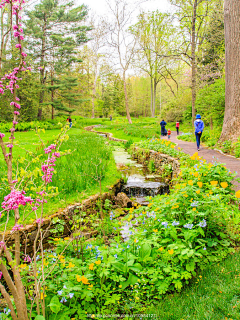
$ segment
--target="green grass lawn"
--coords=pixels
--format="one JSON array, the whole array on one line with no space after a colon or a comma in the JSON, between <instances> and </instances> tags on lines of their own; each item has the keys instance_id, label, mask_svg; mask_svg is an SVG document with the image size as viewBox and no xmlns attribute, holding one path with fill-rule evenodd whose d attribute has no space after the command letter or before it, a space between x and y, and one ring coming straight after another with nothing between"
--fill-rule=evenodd
<instances>
[{"instance_id":1,"label":"green grass lawn","mask_svg":"<svg viewBox=\"0 0 240 320\"><path fill-rule=\"evenodd\" d=\"M44 208L44 216L50 215L61 208L65 208L67 205L78 202L90 196L99 192L99 183L96 179L96 171L103 173L102 180L102 191L105 192L109 190L109 186L113 185L121 175L117 170L112 153L111 147L106 145L104 138L82 130L83 129L72 129L68 131L69 136L69 140L63 143L61 147L62 151L71 149L72 153L58 159L56 163L56 172L53 176L53 181L51 185L56 186L59 192L57 195L49 199ZM37 155L44 150L38 150L40 145L38 136L32 132L16 132L16 138L19 142L19 146L14 147L16 158L20 158L26 156L26 150L30 151ZM59 132L59 130L51 130L41 134L42 140L48 144L53 142L54 138ZM0 162L0 179L4 178L5 174L4 169L6 166L1 155ZM0 202L2 202L4 197L8 192L5 187L0 187ZM23 221L28 223L36 219L33 212ZM8 227L11 228L14 224L13 216L11 216ZM41 177L39 177L38 182L41 183ZM34 164L30 169L36 165Z\"/></svg>"},{"instance_id":2,"label":"green grass lawn","mask_svg":"<svg viewBox=\"0 0 240 320\"><path fill-rule=\"evenodd\" d=\"M218 264L212 264L206 269L198 273L198 275L191 282L188 286L179 293L170 294L164 297L162 301L148 310L148 314L157 314L157 319L166 320L240 320L240 253L238 252L231 255L224 261Z\"/></svg>"}]
</instances>

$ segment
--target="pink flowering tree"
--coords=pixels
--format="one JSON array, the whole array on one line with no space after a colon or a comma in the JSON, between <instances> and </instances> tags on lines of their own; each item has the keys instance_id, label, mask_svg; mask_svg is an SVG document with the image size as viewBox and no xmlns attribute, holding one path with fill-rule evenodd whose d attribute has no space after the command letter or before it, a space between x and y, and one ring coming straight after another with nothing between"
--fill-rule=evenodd
<instances>
[{"instance_id":1,"label":"pink flowering tree","mask_svg":"<svg viewBox=\"0 0 240 320\"><path fill-rule=\"evenodd\" d=\"M10 192L5 197L0 209L0 216L5 215L4 231L1 233L0 244L0 279L5 280L0 282L0 291L8 305L13 320L24 320L31 319L31 310L27 310L26 294L19 269L19 266L22 260L34 264L35 290L32 303L37 305L37 314L44 314L44 300L40 298L40 291L44 289L44 274L42 274L40 281L37 277L36 255L39 249L43 260L43 249L42 242L43 234L41 227L43 216L43 208L44 204L47 200L47 187L52 180L56 160L62 155L59 151L60 146L66 136L66 132L68 128L64 128L57 138L54 143L44 148L45 155L45 159L41 165L41 168L37 168L40 173L42 182L36 186L34 179L35 172L30 172L30 165L35 163L35 159L30 159L24 171L26 175L19 178L18 171L14 166L13 160L15 141L15 132L21 110L20 100L18 97L18 89L21 82L21 72L32 69L26 66L25 58L27 55L23 50L23 42L24 38L21 20L21 10L25 0L0 0L0 8L7 6L10 8L11 16L9 29L13 34L16 41L15 47L19 50L19 58L16 66L13 71L3 76L0 81L0 95L9 90L12 96L12 100L9 107L12 109L13 115L12 127L10 131L9 141L6 141L5 134L0 132L0 145L7 169L7 182ZM20 209L26 207L35 213L36 221L38 225L37 234L34 243L34 256L31 258L21 253L20 235L20 231L23 225L18 221L25 222L20 215ZM11 235L14 239L14 244L13 248L8 248L8 226L9 218L11 213L14 213L15 224L11 231ZM26 191L26 185L30 182L34 185L35 195L28 195Z\"/></svg>"}]
</instances>

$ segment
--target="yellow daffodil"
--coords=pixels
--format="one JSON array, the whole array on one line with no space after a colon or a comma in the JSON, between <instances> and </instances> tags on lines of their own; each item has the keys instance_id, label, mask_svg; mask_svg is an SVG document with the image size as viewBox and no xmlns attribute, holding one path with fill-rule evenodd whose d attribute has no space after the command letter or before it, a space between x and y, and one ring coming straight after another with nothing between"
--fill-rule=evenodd
<instances>
[{"instance_id":1,"label":"yellow daffodil","mask_svg":"<svg viewBox=\"0 0 240 320\"><path fill-rule=\"evenodd\" d=\"M223 188L227 188L228 187L228 183L226 182L221 182L221 187Z\"/></svg>"},{"instance_id":2,"label":"yellow daffodil","mask_svg":"<svg viewBox=\"0 0 240 320\"><path fill-rule=\"evenodd\" d=\"M174 251L175 250L171 249L167 251L169 252L168 253L171 255L173 255Z\"/></svg>"},{"instance_id":3,"label":"yellow daffodil","mask_svg":"<svg viewBox=\"0 0 240 320\"><path fill-rule=\"evenodd\" d=\"M92 270L93 270L94 266L94 263L92 263L89 265L89 269Z\"/></svg>"}]
</instances>

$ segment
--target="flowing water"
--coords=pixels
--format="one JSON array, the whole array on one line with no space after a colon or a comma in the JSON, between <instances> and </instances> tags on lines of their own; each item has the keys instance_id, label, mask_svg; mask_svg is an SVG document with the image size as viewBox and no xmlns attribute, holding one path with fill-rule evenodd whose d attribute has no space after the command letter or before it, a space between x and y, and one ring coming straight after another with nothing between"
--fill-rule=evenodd
<instances>
[{"instance_id":1,"label":"flowing water","mask_svg":"<svg viewBox=\"0 0 240 320\"><path fill-rule=\"evenodd\" d=\"M128 152L124 148L119 146L115 146L113 153L115 161L118 167L121 171L126 182L122 187L122 192L126 193L127 197L134 198L134 201L144 206L147 206L149 202L147 201L146 197L151 196L153 197L159 194L164 194L169 192L169 186L163 182L161 176L149 172L148 168L140 164L133 160ZM137 220L132 220L132 221L122 226L121 232L122 238L126 241L128 240L131 234L134 234L134 229L138 224ZM107 135L103 134L98 134L101 136L107 137Z\"/></svg>"}]
</instances>

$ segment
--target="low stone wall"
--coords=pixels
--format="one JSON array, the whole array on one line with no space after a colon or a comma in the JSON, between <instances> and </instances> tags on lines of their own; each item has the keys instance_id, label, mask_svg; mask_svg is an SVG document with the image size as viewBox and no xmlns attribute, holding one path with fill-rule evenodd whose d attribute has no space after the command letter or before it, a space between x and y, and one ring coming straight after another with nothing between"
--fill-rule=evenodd
<instances>
[{"instance_id":1,"label":"low stone wall","mask_svg":"<svg viewBox=\"0 0 240 320\"><path fill-rule=\"evenodd\" d=\"M98 194L92 196L85 200L80 203L77 203L59 211L54 214L43 219L42 223L43 237L43 245L45 249L51 246L49 243L50 238L59 237L67 237L71 235L71 224L69 223L74 215L80 215L81 212L85 212L88 214L96 212L99 212L99 205L101 198L103 204L107 198L109 200L116 206L121 206L121 203L119 199L116 195L121 191L121 187L124 181L121 178L110 190L110 191L102 194L102 197ZM23 253L31 255L33 250L34 241L36 237L38 228L38 224L36 222L26 226L20 230L21 250ZM10 248L14 243L14 235L9 230L5 235L5 241ZM87 238L97 233L96 229L95 231L84 232L84 236ZM58 227L56 226L63 226L63 231L56 234L52 231ZM0 234L0 240L2 240L2 234Z\"/></svg>"},{"instance_id":2,"label":"low stone wall","mask_svg":"<svg viewBox=\"0 0 240 320\"><path fill-rule=\"evenodd\" d=\"M138 147L134 146L131 150L132 155L137 162L144 164L142 165L146 165L151 161L153 161L155 167L157 172L163 172L166 167L166 165L171 165L171 175L167 180L167 181L172 180L177 177L180 171L180 165L179 161L172 157L168 155L157 152L158 151L148 150L142 149Z\"/></svg>"}]
</instances>

